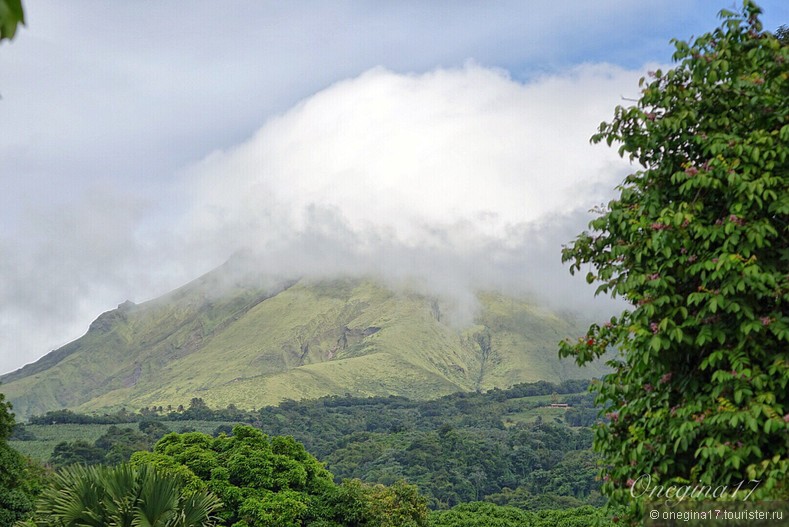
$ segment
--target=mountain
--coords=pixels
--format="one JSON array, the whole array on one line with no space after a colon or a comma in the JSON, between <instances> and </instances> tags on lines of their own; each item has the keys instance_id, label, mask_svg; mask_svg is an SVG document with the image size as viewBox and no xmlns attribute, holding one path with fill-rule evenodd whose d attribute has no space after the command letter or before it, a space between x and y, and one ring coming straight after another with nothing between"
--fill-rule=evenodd
<instances>
[{"instance_id":1,"label":"mountain","mask_svg":"<svg viewBox=\"0 0 789 527\"><path fill-rule=\"evenodd\" d=\"M255 408L289 399L313 398L330 394L401 395L422 400L459 391L483 390L537 380L557 381L601 375L603 367L579 369L570 361L558 359L557 341L584 333L580 322L525 301L490 292L479 293L476 317L463 325L455 320L456 305L403 287L392 288L370 279L300 280L294 282L253 277L233 258L227 264L166 295L139 305L127 301L97 318L84 336L16 371L0 377L1 388L21 418L65 407L83 412L187 404L194 397L202 398L209 406Z\"/></svg>"}]
</instances>

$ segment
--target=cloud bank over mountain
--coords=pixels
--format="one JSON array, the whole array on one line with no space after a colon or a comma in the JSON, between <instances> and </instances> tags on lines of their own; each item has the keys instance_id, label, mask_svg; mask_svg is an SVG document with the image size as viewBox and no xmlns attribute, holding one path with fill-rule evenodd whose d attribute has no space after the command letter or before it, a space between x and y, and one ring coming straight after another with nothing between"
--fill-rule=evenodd
<instances>
[{"instance_id":1,"label":"cloud bank over mountain","mask_svg":"<svg viewBox=\"0 0 789 527\"><path fill-rule=\"evenodd\" d=\"M270 273L325 276L340 273L365 273L401 281L414 278L437 294L468 298L475 289L488 288L537 293L564 308L589 307L589 292L578 291L579 281L570 282L560 263L560 247L584 228L589 208L606 201L629 167L608 148L588 144L590 134L636 84L638 74L608 65L584 65L560 75L543 76L525 84L512 80L506 73L471 63L460 69L441 69L418 75L402 75L378 68L328 87L263 126L251 139L229 150L214 152L182 175L189 182L191 207L178 228L182 238L226 255L243 246L260 254L260 266Z\"/></svg>"},{"instance_id":2,"label":"cloud bank over mountain","mask_svg":"<svg viewBox=\"0 0 789 527\"><path fill-rule=\"evenodd\" d=\"M13 252L0 242L6 257L0 285L5 297L19 300L2 306L2 333L13 336L34 326L42 328L24 341L27 346L50 345L64 334L78 336L97 309L108 309L126 298L142 302L208 270L242 249L255 253L261 272L287 276L375 275L392 283L416 286L453 302L458 321L466 322L474 313L473 291L486 288L535 295L562 309L589 309L592 295L581 280L571 279L560 263L560 247L584 228L588 209L607 200L629 167L610 148L589 145L589 137L625 94L632 95L639 74L610 65L582 65L566 72L518 82L502 71L470 62L461 68L438 69L422 74L398 74L379 67L330 86L266 122L251 138L232 148L214 152L180 172L171 193L179 198L165 204L129 197L99 186L81 203L51 209L42 236ZM87 262L69 257L77 249L91 254ZM49 266L38 265L45 246Z\"/></svg>"}]
</instances>

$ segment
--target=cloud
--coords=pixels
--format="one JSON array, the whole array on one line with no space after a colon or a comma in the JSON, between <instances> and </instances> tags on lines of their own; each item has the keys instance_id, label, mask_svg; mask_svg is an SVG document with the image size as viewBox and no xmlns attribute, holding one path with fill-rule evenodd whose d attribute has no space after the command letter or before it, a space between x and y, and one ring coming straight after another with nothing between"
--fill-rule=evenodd
<instances>
[{"instance_id":1,"label":"cloud","mask_svg":"<svg viewBox=\"0 0 789 527\"><path fill-rule=\"evenodd\" d=\"M569 278L560 263L560 246L581 231L588 219L585 211L607 199L628 168L610 148L589 146L589 136L636 84L637 74L608 64L583 65L559 75L547 75L522 84L512 79L505 72L468 63L465 67L404 76L378 67L357 77L334 84L266 123L251 139L232 149L214 152L183 174L184 185L192 189L192 208L178 227L181 239L201 240L200 246L225 255L242 246L261 255L257 265L267 272L293 275L372 274L399 281L417 280L435 294L470 299L474 289L493 288L534 293L566 308L588 306L590 294Z\"/></svg>"},{"instance_id":2,"label":"cloud","mask_svg":"<svg viewBox=\"0 0 789 527\"><path fill-rule=\"evenodd\" d=\"M458 322L467 322L474 312L473 291L491 288L538 296L563 309L588 309L592 295L560 265L560 247L584 228L590 207L605 201L628 168L610 148L589 146L589 136L635 86L638 73L606 64L586 65L519 83L505 72L469 62L464 67L403 75L379 67L331 85L266 123L248 140L232 148L216 151L180 172L170 191L179 200L162 204L146 196L108 186L86 190L76 199L46 209L30 209L16 227L24 240L0 239L3 267L0 277L0 335L2 347L30 354L64 343L63 336L80 334L92 318L128 298L138 302L163 293L216 266L242 247L258 255L255 265L260 272L291 276L373 275L397 285L416 286L453 304ZM20 366L18 356L3 353L3 369Z\"/></svg>"},{"instance_id":3,"label":"cloud","mask_svg":"<svg viewBox=\"0 0 789 527\"><path fill-rule=\"evenodd\" d=\"M546 76L524 85L510 79L505 73L470 64L461 69L433 71L422 75L400 75L379 68L321 91L261 128L252 139L229 151L213 153L187 175L198 182L197 213L189 218L191 224L210 226L235 222L288 226L303 230L310 205L336 207L355 231L385 228L403 243L428 243L433 226L470 220L474 230L501 237L507 227L538 219L549 212L574 208L601 194L596 185L609 181L615 156L607 150L588 146L589 135L612 110L623 90L635 87L635 74L610 66L581 66L562 76Z\"/></svg>"},{"instance_id":4,"label":"cloud","mask_svg":"<svg viewBox=\"0 0 789 527\"><path fill-rule=\"evenodd\" d=\"M134 234L136 227L149 209L149 204L127 195L120 195L109 189L95 185L76 201L50 205L47 209L28 208L16 228L23 235L16 238L0 237L0 325L0 366L19 365L19 358L29 356L30 350L45 351L54 344L65 344L64 339L85 330L85 321L96 315L96 302L103 302L102 307L108 310L121 290L134 282L134 277L145 271L144 258Z\"/></svg>"}]
</instances>

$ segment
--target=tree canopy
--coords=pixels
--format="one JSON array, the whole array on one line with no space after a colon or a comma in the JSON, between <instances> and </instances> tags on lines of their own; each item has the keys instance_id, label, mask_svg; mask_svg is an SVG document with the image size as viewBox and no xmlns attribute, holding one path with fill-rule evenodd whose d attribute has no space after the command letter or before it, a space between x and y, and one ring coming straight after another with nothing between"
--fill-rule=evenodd
<instances>
[{"instance_id":1,"label":"tree canopy","mask_svg":"<svg viewBox=\"0 0 789 527\"><path fill-rule=\"evenodd\" d=\"M632 307L603 325L593 325L581 340L563 343L561 352L584 364L613 348L619 351L611 373L594 386L608 421L596 430L595 447L604 456L603 489L615 503L629 504L631 518L639 518L638 489L630 489L646 474L653 484L737 485L740 481L760 480L755 497L786 497L789 466L789 315L789 47L761 27L759 7L746 0L741 12L721 11L722 23L717 29L687 42L675 40L674 69L654 72L641 81L642 95L634 106L616 108L612 122L602 124L592 142L618 143L620 154L639 166L617 189L619 194L562 253L574 272L589 270L586 280L599 283L598 292L624 298Z\"/></svg>"},{"instance_id":2,"label":"tree canopy","mask_svg":"<svg viewBox=\"0 0 789 527\"><path fill-rule=\"evenodd\" d=\"M188 489L206 488L217 494L225 505L219 515L223 523L237 527L261 527L275 525L285 527L311 525L326 527L352 526L415 527L427 525L427 505L415 487L400 482L388 488L382 485L368 485L354 479L337 486L331 473L291 437L275 436L271 438L255 428L239 425L234 428L232 436L221 435L216 438L196 432L166 435L156 445L153 452L139 452L132 456L132 464L150 464L179 475Z\"/></svg>"},{"instance_id":3,"label":"tree canopy","mask_svg":"<svg viewBox=\"0 0 789 527\"><path fill-rule=\"evenodd\" d=\"M22 519L33 509L33 497L37 490L37 478L30 474L26 460L16 451L9 446L7 441L14 429L14 415L11 411L12 407L5 399L4 395L0 393L0 527L11 526L17 521Z\"/></svg>"}]
</instances>

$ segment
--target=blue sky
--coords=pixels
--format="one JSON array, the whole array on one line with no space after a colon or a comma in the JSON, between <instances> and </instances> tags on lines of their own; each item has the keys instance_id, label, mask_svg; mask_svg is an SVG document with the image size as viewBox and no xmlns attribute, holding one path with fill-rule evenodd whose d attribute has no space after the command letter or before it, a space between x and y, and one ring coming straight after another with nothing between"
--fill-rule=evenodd
<instances>
[{"instance_id":1,"label":"blue sky","mask_svg":"<svg viewBox=\"0 0 789 527\"><path fill-rule=\"evenodd\" d=\"M0 372L10 371L81 335L94 317L128 298L140 302L174 288L215 266L243 246L269 255L265 271L275 273L379 272L388 276L420 275L437 293L464 298L476 287L502 287L549 295L564 307L589 307L558 262L557 247L585 226L584 210L607 198L628 167L607 149L588 145L588 137L625 97L637 97L636 80L652 66L671 62L670 38L686 38L714 29L719 9L738 7L730 2L699 1L365 2L190 2L26 1L27 23L13 42L0 45ZM768 30L789 22L789 2L761 2Z\"/></svg>"}]
</instances>

